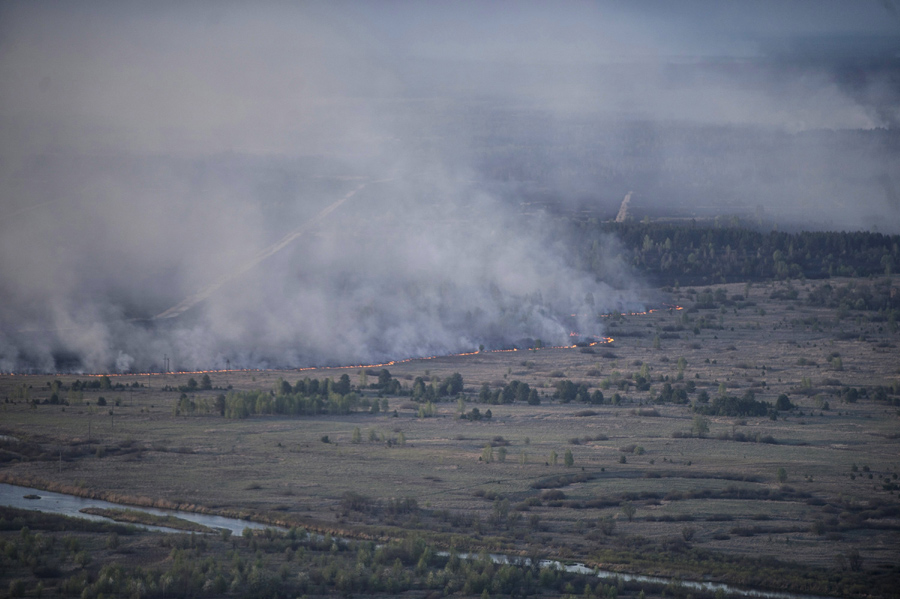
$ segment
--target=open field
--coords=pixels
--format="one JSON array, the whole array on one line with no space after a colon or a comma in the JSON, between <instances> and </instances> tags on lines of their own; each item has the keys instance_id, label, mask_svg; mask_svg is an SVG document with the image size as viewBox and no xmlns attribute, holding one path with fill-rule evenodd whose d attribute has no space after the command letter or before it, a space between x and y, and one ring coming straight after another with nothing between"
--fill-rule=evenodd
<instances>
[{"instance_id":1,"label":"open field","mask_svg":"<svg viewBox=\"0 0 900 599\"><path fill-rule=\"evenodd\" d=\"M250 514L270 522L375 538L399 537L416 530L441 546L552 556L636 572L722 580L824 594L845 594L866 580L879 596L900 579L900 450L900 367L897 326L872 311L812 306L806 299L823 281L669 289L670 302L683 308L603 319L612 344L581 348L485 353L413 361L389 366L390 373L408 391L416 377L439 382L457 371L464 378L463 396L434 403L434 415L425 418L411 396L388 395L388 411L296 417L269 415L230 420L212 411L216 396L232 390L274 389L280 380L350 376L353 386L362 386L365 368L209 373L213 389L188 392L196 407L192 415L174 413L184 386L199 373L113 376L110 388L70 391L78 375L0 377L1 479L145 504ZM721 395L746 397L773 405L785 393L794 408L757 415L703 413ZM476 403L483 383L497 390L515 379L537 389L541 405ZM555 385L566 379L604 393L602 405L554 400ZM799 579L773 583L771 573L787 564ZM831 287L877 283L869 280L830 279ZM476 421L458 417L474 408L493 417ZM721 289L713 307L694 307ZM369 401L381 392L366 388L357 392ZM675 398L660 399L668 382ZM364 382L377 383L380 366ZM60 404L45 403L55 391Z\"/></svg>"}]
</instances>

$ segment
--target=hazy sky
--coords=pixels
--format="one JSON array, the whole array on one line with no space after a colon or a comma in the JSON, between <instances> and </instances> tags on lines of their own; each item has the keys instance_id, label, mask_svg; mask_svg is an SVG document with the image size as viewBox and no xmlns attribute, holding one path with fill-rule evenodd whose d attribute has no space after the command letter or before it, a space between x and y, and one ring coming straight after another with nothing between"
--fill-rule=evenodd
<instances>
[{"instance_id":1,"label":"hazy sky","mask_svg":"<svg viewBox=\"0 0 900 599\"><path fill-rule=\"evenodd\" d=\"M895 2L858 0L793 2L403 2L0 2L0 371L26 367L103 370L158 367L165 352L178 368L215 365L290 365L374 359L471 348L485 338L496 345L536 336L562 340L568 332L559 314L595 296L598 309L637 299L610 238L605 281L568 269L558 233L545 219L521 219L516 194L538 192L559 202L588 201L601 211L634 189L633 208L668 205L702 215L761 207L778 219L801 224L808 213L847 228L900 229L900 163L893 136L900 117L900 19ZM138 323L217 283L223 284L182 318L150 325ZM302 229L314 215L360 186L364 187L313 228ZM253 261L285 235L304 231L274 257ZM237 278L238 266L256 264Z\"/></svg>"},{"instance_id":2,"label":"hazy sky","mask_svg":"<svg viewBox=\"0 0 900 599\"><path fill-rule=\"evenodd\" d=\"M491 95L514 101L595 111L629 106L652 115L699 119L706 113L720 120L764 120L762 116L727 110L720 105L741 103L731 92L745 90L735 81L703 100L680 88L670 108L649 97L659 84L658 68L670 61L729 58L809 59L810 48L822 48L820 69L830 68L837 59L897 58L900 47L900 18L893 2L857 0L792 2L416 2L238 3L216 2L5 2L0 7L0 117L4 125L3 153L62 146L94 151L203 152L229 150L260 152L334 151L369 139L378 108L353 102L453 94L468 99ZM830 124L825 112L841 101L836 97L815 100L798 98L790 109L816 126ZM611 91L590 67L625 63L633 66L628 80ZM836 127L883 125L838 105L831 120ZM818 95L840 95L827 85L827 74L809 67L800 77L824 79L814 83ZM751 102L779 101L759 89Z\"/></svg>"}]
</instances>

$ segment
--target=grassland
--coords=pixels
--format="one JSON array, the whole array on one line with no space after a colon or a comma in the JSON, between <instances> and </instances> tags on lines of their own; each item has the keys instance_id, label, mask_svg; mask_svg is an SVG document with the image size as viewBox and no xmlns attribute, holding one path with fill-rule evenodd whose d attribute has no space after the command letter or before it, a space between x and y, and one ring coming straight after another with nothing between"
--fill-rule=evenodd
<instances>
[{"instance_id":1,"label":"grassland","mask_svg":"<svg viewBox=\"0 0 900 599\"><path fill-rule=\"evenodd\" d=\"M669 301L684 308L603 319L612 344L583 348L487 353L409 361L388 368L408 389L416 376L438 381L459 371L466 386L461 398L435 404L435 416L423 419L411 397L388 396L388 412L295 418L262 415L234 421L199 408L192 416L175 415L174 407L193 373L114 376L112 388L67 394L65 389L86 375L0 376L1 479L130 503L252 516L263 521L363 538L386 539L422 535L437 546L572 559L612 569L825 594L891 596L900 576L898 380L897 326L871 311L814 307L804 300L821 282L778 283L667 290ZM235 390L274 388L280 380L350 376L354 385L361 385L363 368L209 373L214 389L190 392L197 405L209 406L227 386ZM759 416L697 415L703 390L711 397L753 395L773 405L785 393L795 408ZM482 383L497 388L517 379L540 393L541 405L475 403ZM554 384L568 379L602 391L607 401L597 406L553 400ZM658 401L666 382L678 388L692 384L685 404ZM697 309L698 298L721 289L715 307ZM476 422L458 416L474 407L493 416ZM61 382L60 405L48 404L54 379ZM634 382L642 368L650 384L643 391ZM832 287L866 282L831 279ZM701 417L709 429L700 437L696 426ZM564 465L565 452L572 451L573 466ZM379 391L362 388L359 393L373 398Z\"/></svg>"}]
</instances>

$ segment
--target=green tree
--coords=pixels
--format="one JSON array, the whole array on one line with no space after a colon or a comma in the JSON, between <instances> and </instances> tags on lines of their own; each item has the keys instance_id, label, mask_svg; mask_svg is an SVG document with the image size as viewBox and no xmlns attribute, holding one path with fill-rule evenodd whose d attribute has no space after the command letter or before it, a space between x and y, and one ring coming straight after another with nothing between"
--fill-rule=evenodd
<instances>
[{"instance_id":1,"label":"green tree","mask_svg":"<svg viewBox=\"0 0 900 599\"><path fill-rule=\"evenodd\" d=\"M345 395L351 392L351 384L349 374L343 373L338 381L335 385L334 390L338 394Z\"/></svg>"},{"instance_id":2,"label":"green tree","mask_svg":"<svg viewBox=\"0 0 900 599\"><path fill-rule=\"evenodd\" d=\"M692 432L697 434L698 438L703 438L709 431L709 420L700 415L696 415L693 419L692 426Z\"/></svg>"},{"instance_id":3,"label":"green tree","mask_svg":"<svg viewBox=\"0 0 900 599\"><path fill-rule=\"evenodd\" d=\"M200 385L200 390L208 390L212 389L212 384L210 376L208 374L204 374L201 378Z\"/></svg>"},{"instance_id":4,"label":"green tree","mask_svg":"<svg viewBox=\"0 0 900 599\"><path fill-rule=\"evenodd\" d=\"M483 462L488 463L492 462L494 457L493 448L491 444L487 444L483 449L481 458Z\"/></svg>"},{"instance_id":5,"label":"green tree","mask_svg":"<svg viewBox=\"0 0 900 599\"><path fill-rule=\"evenodd\" d=\"M785 467L778 467L776 474L776 478L779 483L785 483L787 480L787 473Z\"/></svg>"},{"instance_id":6,"label":"green tree","mask_svg":"<svg viewBox=\"0 0 900 599\"><path fill-rule=\"evenodd\" d=\"M223 394L218 394L214 401L214 410L218 413L223 416L225 415L226 403L226 396Z\"/></svg>"},{"instance_id":7,"label":"green tree","mask_svg":"<svg viewBox=\"0 0 900 599\"><path fill-rule=\"evenodd\" d=\"M558 455L556 451L552 450L549 457L549 463L554 466L557 465L558 461Z\"/></svg>"},{"instance_id":8,"label":"green tree","mask_svg":"<svg viewBox=\"0 0 900 599\"><path fill-rule=\"evenodd\" d=\"M794 408L792 403L787 395L782 393L776 400L775 409L779 411L788 411Z\"/></svg>"},{"instance_id":9,"label":"green tree","mask_svg":"<svg viewBox=\"0 0 900 599\"><path fill-rule=\"evenodd\" d=\"M572 467L574 464L574 457L572 452L570 449L566 449L564 456L564 463L566 467Z\"/></svg>"},{"instance_id":10,"label":"green tree","mask_svg":"<svg viewBox=\"0 0 900 599\"><path fill-rule=\"evenodd\" d=\"M386 369L382 369L379 373L378 378L378 384L379 388L384 388L391 382L392 376L390 372Z\"/></svg>"},{"instance_id":11,"label":"green tree","mask_svg":"<svg viewBox=\"0 0 900 599\"><path fill-rule=\"evenodd\" d=\"M361 431L359 427L355 427L353 430L351 442L357 444L361 442Z\"/></svg>"}]
</instances>

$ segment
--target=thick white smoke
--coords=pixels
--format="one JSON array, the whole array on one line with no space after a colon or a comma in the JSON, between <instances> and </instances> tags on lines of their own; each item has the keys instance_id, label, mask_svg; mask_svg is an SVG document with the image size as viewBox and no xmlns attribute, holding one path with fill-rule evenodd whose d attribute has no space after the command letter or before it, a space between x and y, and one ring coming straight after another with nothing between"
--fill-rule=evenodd
<instances>
[{"instance_id":1,"label":"thick white smoke","mask_svg":"<svg viewBox=\"0 0 900 599\"><path fill-rule=\"evenodd\" d=\"M758 207L795 220L810 212L850 227L897 227L897 151L892 129L896 94L895 53L859 78L855 66L770 58L761 39L828 33L836 22L869 42L892 31L869 6L829 23L815 3L792 3L790 20L742 8L732 19L701 1L675 10L670 3L569 3L563 8L544 4L360 2L238 5L217 2L132 4L98 1L77 3L4 2L0 10L0 369L142 370L162 367L165 355L173 368L315 364L364 361L454 351L540 338L546 343L562 342L572 329L597 334L595 314L633 298L612 239L596 278L569 266L566 232L551 216L521 213L522 193L558 205L575 200L612 216L623 194L633 188L642 208L678 204L682 213L712 214L738 206ZM359 192L318 221L315 215L362 186Z\"/></svg>"}]
</instances>

